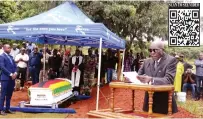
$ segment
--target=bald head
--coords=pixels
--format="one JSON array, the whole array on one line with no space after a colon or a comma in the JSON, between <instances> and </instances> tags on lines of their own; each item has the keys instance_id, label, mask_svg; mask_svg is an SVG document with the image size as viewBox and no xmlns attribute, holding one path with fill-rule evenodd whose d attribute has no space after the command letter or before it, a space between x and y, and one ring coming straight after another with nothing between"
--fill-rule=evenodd
<instances>
[{"instance_id":1,"label":"bald head","mask_svg":"<svg viewBox=\"0 0 203 119\"><path fill-rule=\"evenodd\" d=\"M5 44L3 47L5 53L10 54L11 50L11 48L9 44Z\"/></svg>"},{"instance_id":2,"label":"bald head","mask_svg":"<svg viewBox=\"0 0 203 119\"><path fill-rule=\"evenodd\" d=\"M151 49L164 49L164 43L161 41L155 41L151 43L150 48Z\"/></svg>"}]
</instances>

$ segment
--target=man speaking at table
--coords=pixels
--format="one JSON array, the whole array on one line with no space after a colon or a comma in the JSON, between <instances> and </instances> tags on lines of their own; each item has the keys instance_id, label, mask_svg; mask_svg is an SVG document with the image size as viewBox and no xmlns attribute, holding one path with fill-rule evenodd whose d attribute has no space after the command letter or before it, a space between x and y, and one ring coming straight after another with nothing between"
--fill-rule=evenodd
<instances>
[{"instance_id":1,"label":"man speaking at table","mask_svg":"<svg viewBox=\"0 0 203 119\"><path fill-rule=\"evenodd\" d=\"M155 41L151 43L149 51L150 53L151 58L145 60L144 63L140 69L139 69L137 78L143 83L151 83L151 85L173 85L175 75L176 71L176 66L177 62L176 58L173 57L169 55L164 52L164 46L163 42L159 41ZM152 109L154 113L158 113L167 114L168 112L168 92L155 92L153 96L153 109ZM149 96L147 91L145 94L145 96L143 108L144 111L148 111L149 108L148 105ZM177 106L173 95L172 100L172 113L176 113L178 111Z\"/></svg>"},{"instance_id":2,"label":"man speaking at table","mask_svg":"<svg viewBox=\"0 0 203 119\"><path fill-rule=\"evenodd\" d=\"M13 113L10 109L10 103L11 99L15 84L15 80L17 76L17 67L14 61L12 56L10 55L11 49L10 45L6 44L3 46L4 52L1 56L0 54L0 64L1 74L0 78L1 84L1 88L0 105L0 115L6 115L6 113ZM4 113L3 109L4 111L4 104L6 98L6 109Z\"/></svg>"}]
</instances>

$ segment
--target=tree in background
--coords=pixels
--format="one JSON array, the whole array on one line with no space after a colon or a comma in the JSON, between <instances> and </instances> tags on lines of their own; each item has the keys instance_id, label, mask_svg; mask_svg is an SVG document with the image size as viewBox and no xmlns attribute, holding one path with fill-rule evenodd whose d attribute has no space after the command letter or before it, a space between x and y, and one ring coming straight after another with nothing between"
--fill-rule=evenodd
<instances>
[{"instance_id":1,"label":"tree in background","mask_svg":"<svg viewBox=\"0 0 203 119\"><path fill-rule=\"evenodd\" d=\"M124 39L129 38L127 41L127 49L133 49L138 52L142 52L147 53L147 47L148 43L142 41L145 39L148 41L152 41L154 36L165 37L167 40L168 18L168 7L167 3L163 2L141 1L77 1L76 4L83 12L95 22L103 23L112 31ZM19 20L33 16L39 14L55 7L61 4L66 1L0 1L0 23L6 23ZM186 50L175 48L168 48L167 52L183 51L181 52L189 56L189 57L193 57L191 52L189 52L194 50L191 47L190 51ZM8 41L12 43L16 41Z\"/></svg>"},{"instance_id":2,"label":"tree in background","mask_svg":"<svg viewBox=\"0 0 203 119\"><path fill-rule=\"evenodd\" d=\"M48 10L55 7L64 2L65 1L0 1L0 24L5 23L11 22L24 19L24 18L28 18L39 14ZM4 43L9 43L11 44L17 41L11 40L1 39L0 41ZM16 42L21 43L21 41L18 41Z\"/></svg>"},{"instance_id":3,"label":"tree in background","mask_svg":"<svg viewBox=\"0 0 203 119\"><path fill-rule=\"evenodd\" d=\"M125 39L128 36L130 40L127 43L127 50L130 49L133 44L136 44L133 46L139 46L141 50L145 49L146 47L145 43L143 43L143 39L144 35L142 35L146 33L145 38L149 41L153 40L153 36L159 36L166 37L167 31L168 11L168 7L166 3L162 2L140 1L131 1L125 2L127 1L107 1L103 2L99 1L80 1L76 3L88 16L96 22L99 22L103 23L116 34ZM138 39L136 40L133 39Z\"/></svg>"}]
</instances>

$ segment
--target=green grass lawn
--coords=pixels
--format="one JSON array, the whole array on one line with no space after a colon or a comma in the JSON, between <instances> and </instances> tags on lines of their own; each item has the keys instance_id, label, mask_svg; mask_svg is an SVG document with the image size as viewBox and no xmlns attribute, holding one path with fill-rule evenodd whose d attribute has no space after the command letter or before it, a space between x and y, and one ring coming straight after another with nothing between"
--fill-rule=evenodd
<instances>
[{"instance_id":1,"label":"green grass lawn","mask_svg":"<svg viewBox=\"0 0 203 119\"><path fill-rule=\"evenodd\" d=\"M187 98L186 102L179 102L177 101L178 106L179 106L189 112L195 115L199 118L203 118L203 105L202 100L196 101L192 100L191 97L187 97Z\"/></svg>"},{"instance_id":2,"label":"green grass lawn","mask_svg":"<svg viewBox=\"0 0 203 119\"><path fill-rule=\"evenodd\" d=\"M0 116L0 118L39 118L37 119L44 118L61 118L65 119L63 118L67 117L68 114L60 113L28 113L16 112L16 114L8 114L5 116Z\"/></svg>"},{"instance_id":3,"label":"green grass lawn","mask_svg":"<svg viewBox=\"0 0 203 119\"><path fill-rule=\"evenodd\" d=\"M183 103L184 102L177 102L178 105L186 110L191 113L199 117L199 118L203 118L203 105L202 100L196 101L193 100L189 97L187 97L187 101ZM184 60L193 66L192 72L195 74L196 70L196 68L194 64L195 59L191 60Z\"/></svg>"}]
</instances>

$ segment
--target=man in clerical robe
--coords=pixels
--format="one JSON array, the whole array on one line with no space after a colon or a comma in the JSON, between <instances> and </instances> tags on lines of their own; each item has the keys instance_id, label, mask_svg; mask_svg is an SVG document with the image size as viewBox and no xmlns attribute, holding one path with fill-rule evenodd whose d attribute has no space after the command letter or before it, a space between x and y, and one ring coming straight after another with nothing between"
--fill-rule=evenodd
<instances>
[{"instance_id":1,"label":"man in clerical robe","mask_svg":"<svg viewBox=\"0 0 203 119\"><path fill-rule=\"evenodd\" d=\"M84 57L80 56L80 52L79 49L76 49L75 54L76 55L72 57L70 61L71 61L70 63L71 79L72 83L73 91L75 95L79 95L80 89L80 85L81 85L80 83L82 79L80 78L82 78L83 64L83 58Z\"/></svg>"}]
</instances>

